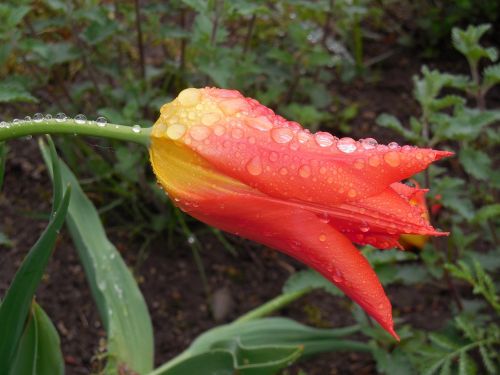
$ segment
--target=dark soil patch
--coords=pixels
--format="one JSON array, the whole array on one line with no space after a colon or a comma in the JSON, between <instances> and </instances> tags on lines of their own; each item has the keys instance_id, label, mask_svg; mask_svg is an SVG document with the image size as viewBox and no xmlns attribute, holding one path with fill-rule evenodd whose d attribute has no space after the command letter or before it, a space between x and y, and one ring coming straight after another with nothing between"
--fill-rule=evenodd
<instances>
[{"instance_id":1,"label":"dark soil patch","mask_svg":"<svg viewBox=\"0 0 500 375\"><path fill-rule=\"evenodd\" d=\"M286 279L301 266L286 256L243 240L231 238L237 244L238 257L231 256L213 236L202 236L203 253L210 289L230 299L230 306L223 319L218 321L214 319L189 247L185 243L169 250L161 240L152 244L147 258L137 271L141 289L147 301L155 327L156 351L156 363L160 364L179 353L200 333L219 324L228 322L277 295ZM105 334L85 279L84 273L68 234L63 232L37 295L37 299L51 317L60 333L68 374L85 374L91 372L93 359ZM14 242L12 248L0 247L0 296L4 293L25 254L36 240L46 224L45 220L50 209L51 186L34 140L11 142L4 190L0 195L0 229ZM418 71L420 64L402 57L395 66L383 72L389 79L370 84L359 81L354 84L340 84L334 92L359 103L362 110L353 125L354 136L359 138L373 136L383 142L394 140L394 134L382 130L373 135L373 123L376 116L385 110L404 119L418 111L411 97L411 76ZM417 328L434 330L440 328L450 315L448 289L428 285L411 287L394 286L387 289L397 315ZM282 315L291 317L307 324L332 327L340 327L354 323L348 299L334 297L321 292L315 292L292 304L282 311ZM370 355L357 353L330 353L321 355L295 365L288 373L297 374L301 368L310 375L339 374L376 374L375 363ZM131 243L125 232L111 231L111 238L129 265L135 265L139 243Z\"/></svg>"}]
</instances>

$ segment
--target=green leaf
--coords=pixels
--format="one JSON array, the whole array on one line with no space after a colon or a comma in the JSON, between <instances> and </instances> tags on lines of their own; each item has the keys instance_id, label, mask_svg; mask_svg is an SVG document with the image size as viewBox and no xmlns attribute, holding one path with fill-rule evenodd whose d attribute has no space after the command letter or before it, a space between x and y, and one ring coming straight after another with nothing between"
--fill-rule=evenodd
<instances>
[{"instance_id":1,"label":"green leaf","mask_svg":"<svg viewBox=\"0 0 500 375\"><path fill-rule=\"evenodd\" d=\"M220 344L214 350L192 357L167 371L159 373L165 375L202 374L232 374L237 373L243 375L269 375L276 374L279 370L288 366L301 356L302 348L299 346L276 346L266 345L254 347L243 345L237 338ZM211 366L209 368L205 367L207 365Z\"/></svg>"},{"instance_id":2,"label":"green leaf","mask_svg":"<svg viewBox=\"0 0 500 375\"><path fill-rule=\"evenodd\" d=\"M13 82L6 83L0 83L0 103L21 102L28 102L35 103L39 100L36 98L20 84L17 84Z\"/></svg>"},{"instance_id":3,"label":"green leaf","mask_svg":"<svg viewBox=\"0 0 500 375\"><path fill-rule=\"evenodd\" d=\"M145 373L151 370L153 366L153 337L151 321L144 299L133 276L127 267L120 254L107 237L97 211L92 203L85 195L76 178L65 164L61 161L61 171L63 182L71 184L74 189L68 210L67 225L76 247L85 270L92 293L107 331L108 339L108 355L107 372L114 373L123 366L140 373ZM46 146L40 145L46 164L50 166L50 158Z\"/></svg>"},{"instance_id":4,"label":"green leaf","mask_svg":"<svg viewBox=\"0 0 500 375\"><path fill-rule=\"evenodd\" d=\"M500 83L500 64L494 64L496 65L491 65L485 68L483 72L483 80L485 85L489 88L495 85Z\"/></svg>"},{"instance_id":5,"label":"green leaf","mask_svg":"<svg viewBox=\"0 0 500 375\"><path fill-rule=\"evenodd\" d=\"M496 61L498 57L497 49L493 48L485 48L481 46L479 42L481 37L492 27L488 24L483 24L478 26L470 25L465 30L457 28L452 28L452 41L455 48L464 55L466 56L468 60L475 64L483 57L488 59L491 61Z\"/></svg>"},{"instance_id":6,"label":"green leaf","mask_svg":"<svg viewBox=\"0 0 500 375\"><path fill-rule=\"evenodd\" d=\"M460 354L459 359L459 370L458 374L461 375L475 375L477 372L477 367L475 363L468 354L464 351L463 350Z\"/></svg>"},{"instance_id":7,"label":"green leaf","mask_svg":"<svg viewBox=\"0 0 500 375\"><path fill-rule=\"evenodd\" d=\"M329 281L323 277L323 276L311 269L310 269L297 272L287 279L283 287L283 293L285 294L297 292L302 290L311 289L323 289L331 294L339 296L343 295L343 293Z\"/></svg>"},{"instance_id":8,"label":"green leaf","mask_svg":"<svg viewBox=\"0 0 500 375\"><path fill-rule=\"evenodd\" d=\"M403 136L407 139L413 141L418 141L418 135L409 130L405 128L399 120L395 116L385 113L383 113L376 118L377 125L394 130L395 131Z\"/></svg>"},{"instance_id":9,"label":"green leaf","mask_svg":"<svg viewBox=\"0 0 500 375\"><path fill-rule=\"evenodd\" d=\"M288 362L294 360L296 355L310 355L321 352L342 351L359 351L368 352L372 350L367 344L351 340L342 339L343 336L353 334L359 330L358 326L348 327L337 329L323 329L311 328L286 318L273 317L241 322L236 322L211 329L198 337L184 353L154 371L151 375L195 374L200 372L169 372L180 364L195 357L223 349L228 350L233 357L233 367L216 367L216 370L224 371L233 369L241 371L259 368L260 371L267 368L274 362L281 363L284 354L288 352L291 356ZM248 354L248 367L237 367L241 360L241 349L252 349ZM248 372L251 374L264 374L268 372ZM214 374L219 372L208 372Z\"/></svg>"},{"instance_id":10,"label":"green leaf","mask_svg":"<svg viewBox=\"0 0 500 375\"><path fill-rule=\"evenodd\" d=\"M7 147L5 143L4 142L0 142L0 192L1 192L3 185L4 178L5 174L5 167L7 156Z\"/></svg>"},{"instance_id":11,"label":"green leaf","mask_svg":"<svg viewBox=\"0 0 500 375\"><path fill-rule=\"evenodd\" d=\"M0 232L0 246L12 247L12 243L6 235L2 232Z\"/></svg>"},{"instance_id":12,"label":"green leaf","mask_svg":"<svg viewBox=\"0 0 500 375\"><path fill-rule=\"evenodd\" d=\"M40 306L35 302L33 302L29 318L19 345L13 367L10 372L11 375L53 375L64 374L64 362L61 350L59 337L57 331L49 318Z\"/></svg>"},{"instance_id":13,"label":"green leaf","mask_svg":"<svg viewBox=\"0 0 500 375\"><path fill-rule=\"evenodd\" d=\"M460 149L459 157L460 161L464 167L465 171L474 177L479 180L488 180L491 176L492 173L491 168L491 159L485 152L468 147Z\"/></svg>"},{"instance_id":14,"label":"green leaf","mask_svg":"<svg viewBox=\"0 0 500 375\"><path fill-rule=\"evenodd\" d=\"M475 223L483 223L490 219L492 219L500 216L500 203L496 203L494 204L486 205L482 207L476 213L472 221Z\"/></svg>"},{"instance_id":15,"label":"green leaf","mask_svg":"<svg viewBox=\"0 0 500 375\"><path fill-rule=\"evenodd\" d=\"M55 244L56 239L65 219L70 199L70 190L68 186L61 202L43 234L30 251L24 260L16 274L10 286L0 307L0 374L7 373L20 339L33 296L40 281Z\"/></svg>"},{"instance_id":16,"label":"green leaf","mask_svg":"<svg viewBox=\"0 0 500 375\"><path fill-rule=\"evenodd\" d=\"M490 357L488 349L483 345L479 346L479 350L484 366L487 370L489 374L497 374L497 368L495 364Z\"/></svg>"}]
</instances>

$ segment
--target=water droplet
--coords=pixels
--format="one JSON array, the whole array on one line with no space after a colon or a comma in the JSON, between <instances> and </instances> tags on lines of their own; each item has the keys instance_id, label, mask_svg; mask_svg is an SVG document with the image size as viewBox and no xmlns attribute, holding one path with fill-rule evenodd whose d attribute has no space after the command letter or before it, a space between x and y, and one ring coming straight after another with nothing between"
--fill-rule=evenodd
<instances>
[{"instance_id":1,"label":"water droplet","mask_svg":"<svg viewBox=\"0 0 500 375\"><path fill-rule=\"evenodd\" d=\"M46 114L44 118L46 120L44 121L48 121L52 120L52 115L50 114Z\"/></svg>"},{"instance_id":2,"label":"water droplet","mask_svg":"<svg viewBox=\"0 0 500 375\"><path fill-rule=\"evenodd\" d=\"M356 197L357 193L355 189L349 189L348 192L348 197L352 198Z\"/></svg>"},{"instance_id":3,"label":"water droplet","mask_svg":"<svg viewBox=\"0 0 500 375\"><path fill-rule=\"evenodd\" d=\"M373 167L377 167L380 163L380 158L377 156L371 156L368 161L369 165Z\"/></svg>"},{"instance_id":4,"label":"water droplet","mask_svg":"<svg viewBox=\"0 0 500 375\"><path fill-rule=\"evenodd\" d=\"M201 119L201 123L204 125L208 126L212 125L220 119L220 115L217 113L207 113L206 115L205 113Z\"/></svg>"},{"instance_id":5,"label":"water droplet","mask_svg":"<svg viewBox=\"0 0 500 375\"><path fill-rule=\"evenodd\" d=\"M275 142L282 144L290 142L293 138L294 134L293 133L290 129L286 128L273 128L271 132L271 136Z\"/></svg>"},{"instance_id":6,"label":"water droplet","mask_svg":"<svg viewBox=\"0 0 500 375\"><path fill-rule=\"evenodd\" d=\"M341 151L345 153L350 153L354 152L357 148L356 143L353 138L346 137L345 138L341 138L337 143L337 148Z\"/></svg>"},{"instance_id":7,"label":"water droplet","mask_svg":"<svg viewBox=\"0 0 500 375\"><path fill-rule=\"evenodd\" d=\"M318 215L319 218L321 222L325 223L326 224L330 222L330 216L326 213L322 213Z\"/></svg>"},{"instance_id":8,"label":"water droplet","mask_svg":"<svg viewBox=\"0 0 500 375\"><path fill-rule=\"evenodd\" d=\"M279 172L282 176L283 174L283 176L288 174L288 172L287 168L283 167L282 167Z\"/></svg>"},{"instance_id":9,"label":"water droplet","mask_svg":"<svg viewBox=\"0 0 500 375\"><path fill-rule=\"evenodd\" d=\"M361 232L365 233L369 231L370 229L369 225L365 222L362 222L359 228Z\"/></svg>"},{"instance_id":10,"label":"water droplet","mask_svg":"<svg viewBox=\"0 0 500 375\"><path fill-rule=\"evenodd\" d=\"M181 105L186 106L193 106L197 104L200 101L201 91L195 88L187 88L179 93L178 98L177 98L181 104Z\"/></svg>"},{"instance_id":11,"label":"water droplet","mask_svg":"<svg viewBox=\"0 0 500 375\"><path fill-rule=\"evenodd\" d=\"M299 168L299 175L304 178L306 178L310 177L311 173L311 169L308 165L304 165Z\"/></svg>"},{"instance_id":12,"label":"water droplet","mask_svg":"<svg viewBox=\"0 0 500 375\"><path fill-rule=\"evenodd\" d=\"M374 149L377 145L378 143L375 139L371 138L364 138L366 139L361 139L360 142L362 146L365 150L370 150Z\"/></svg>"},{"instance_id":13,"label":"water droplet","mask_svg":"<svg viewBox=\"0 0 500 375\"><path fill-rule=\"evenodd\" d=\"M0 128L6 128L8 127L8 123L4 121L3 121L1 122L0 123Z\"/></svg>"},{"instance_id":14,"label":"water droplet","mask_svg":"<svg viewBox=\"0 0 500 375\"><path fill-rule=\"evenodd\" d=\"M99 127L105 127L107 123L107 119L105 117L99 116L101 117L98 117L95 121Z\"/></svg>"},{"instance_id":15,"label":"water droplet","mask_svg":"<svg viewBox=\"0 0 500 375\"><path fill-rule=\"evenodd\" d=\"M236 139L241 139L244 135L244 134L243 130L239 128L236 128L231 131L231 136Z\"/></svg>"},{"instance_id":16,"label":"water droplet","mask_svg":"<svg viewBox=\"0 0 500 375\"><path fill-rule=\"evenodd\" d=\"M137 134L141 132L141 126L138 124L136 124L132 126L132 131Z\"/></svg>"},{"instance_id":17,"label":"water droplet","mask_svg":"<svg viewBox=\"0 0 500 375\"><path fill-rule=\"evenodd\" d=\"M326 234L323 233L319 235L319 241L321 242L325 242L327 238Z\"/></svg>"},{"instance_id":18,"label":"water droplet","mask_svg":"<svg viewBox=\"0 0 500 375\"><path fill-rule=\"evenodd\" d=\"M324 132L318 132L314 135L316 143L321 147L328 147L332 145L334 140L334 138L331 134Z\"/></svg>"},{"instance_id":19,"label":"water droplet","mask_svg":"<svg viewBox=\"0 0 500 375\"><path fill-rule=\"evenodd\" d=\"M74 121L78 124L84 124L86 121L86 116L82 114L79 114L75 116Z\"/></svg>"},{"instance_id":20,"label":"water droplet","mask_svg":"<svg viewBox=\"0 0 500 375\"><path fill-rule=\"evenodd\" d=\"M214 134L217 136L222 136L225 132L225 127L221 125L216 125L214 128Z\"/></svg>"},{"instance_id":21,"label":"water droplet","mask_svg":"<svg viewBox=\"0 0 500 375\"><path fill-rule=\"evenodd\" d=\"M398 143L396 142L392 142L388 144L389 149L393 149L394 150L399 148L400 147Z\"/></svg>"},{"instance_id":22,"label":"water droplet","mask_svg":"<svg viewBox=\"0 0 500 375\"><path fill-rule=\"evenodd\" d=\"M66 120L67 118L67 117L64 113L60 112L56 114L55 118L57 122L62 122Z\"/></svg>"},{"instance_id":23,"label":"water droplet","mask_svg":"<svg viewBox=\"0 0 500 375\"><path fill-rule=\"evenodd\" d=\"M188 244L193 245L196 241L196 237L192 234L190 234L187 238L187 240Z\"/></svg>"},{"instance_id":24,"label":"water droplet","mask_svg":"<svg viewBox=\"0 0 500 375\"><path fill-rule=\"evenodd\" d=\"M384 161L389 165L392 167L398 167L400 164L400 157L398 152L394 151L390 151L384 155Z\"/></svg>"},{"instance_id":25,"label":"water droplet","mask_svg":"<svg viewBox=\"0 0 500 375\"><path fill-rule=\"evenodd\" d=\"M273 162L277 161L279 158L279 157L278 153L277 153L273 151L272 151L269 156L269 160Z\"/></svg>"},{"instance_id":26,"label":"water droplet","mask_svg":"<svg viewBox=\"0 0 500 375\"><path fill-rule=\"evenodd\" d=\"M194 126L190 128L189 133L192 138L197 141L201 141L207 138L210 134L210 128L203 126L199 125L201 126Z\"/></svg>"},{"instance_id":27,"label":"water droplet","mask_svg":"<svg viewBox=\"0 0 500 375\"><path fill-rule=\"evenodd\" d=\"M102 281L98 281L98 286L99 290L104 291L106 288L107 287L106 282L101 280Z\"/></svg>"},{"instance_id":28,"label":"water droplet","mask_svg":"<svg viewBox=\"0 0 500 375\"><path fill-rule=\"evenodd\" d=\"M334 282L339 283L343 281L343 276L340 270L336 269L334 269L332 277Z\"/></svg>"},{"instance_id":29,"label":"water droplet","mask_svg":"<svg viewBox=\"0 0 500 375\"><path fill-rule=\"evenodd\" d=\"M168 137L174 140L178 140L179 139L184 135L186 131L186 127L184 125L180 124L174 124L167 128L166 134Z\"/></svg>"},{"instance_id":30,"label":"water droplet","mask_svg":"<svg viewBox=\"0 0 500 375\"><path fill-rule=\"evenodd\" d=\"M297 133L297 139L299 143L303 144L309 141L310 138L312 137L310 133L309 132L304 130Z\"/></svg>"},{"instance_id":31,"label":"water droplet","mask_svg":"<svg viewBox=\"0 0 500 375\"><path fill-rule=\"evenodd\" d=\"M29 116L25 116L24 121L29 122L33 119Z\"/></svg>"},{"instance_id":32,"label":"water droplet","mask_svg":"<svg viewBox=\"0 0 500 375\"><path fill-rule=\"evenodd\" d=\"M356 169L360 170L364 168L364 165L365 163L363 159L359 159L355 161L354 166Z\"/></svg>"},{"instance_id":33,"label":"water droplet","mask_svg":"<svg viewBox=\"0 0 500 375\"><path fill-rule=\"evenodd\" d=\"M246 168L248 172L252 175L256 176L261 174L262 172L262 165L261 160L259 156L255 156L247 163Z\"/></svg>"},{"instance_id":34,"label":"water droplet","mask_svg":"<svg viewBox=\"0 0 500 375\"><path fill-rule=\"evenodd\" d=\"M38 123L42 122L44 117L43 118L43 114L39 113L35 113L33 117L33 121L37 123Z\"/></svg>"},{"instance_id":35,"label":"water droplet","mask_svg":"<svg viewBox=\"0 0 500 375\"><path fill-rule=\"evenodd\" d=\"M260 117L253 118L249 118L245 121L247 125L260 131L269 131L273 127L272 123L267 117L263 116L258 116Z\"/></svg>"},{"instance_id":36,"label":"water droplet","mask_svg":"<svg viewBox=\"0 0 500 375\"><path fill-rule=\"evenodd\" d=\"M20 121L20 120L16 118L12 120L12 123L15 125L19 125Z\"/></svg>"}]
</instances>

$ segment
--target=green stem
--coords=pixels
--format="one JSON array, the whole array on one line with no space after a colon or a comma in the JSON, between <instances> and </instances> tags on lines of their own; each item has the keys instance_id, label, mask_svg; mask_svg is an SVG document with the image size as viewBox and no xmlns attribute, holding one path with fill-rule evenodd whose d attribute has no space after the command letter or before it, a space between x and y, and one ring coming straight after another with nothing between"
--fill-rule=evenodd
<instances>
[{"instance_id":1,"label":"green stem","mask_svg":"<svg viewBox=\"0 0 500 375\"><path fill-rule=\"evenodd\" d=\"M83 135L113 139L138 143L148 147L149 143L151 128L139 128L109 123L105 124L99 124L94 121L80 121L77 123L74 119L58 120L53 119L47 120L20 121L19 123L0 123L0 142L3 141L32 135L49 134L64 134Z\"/></svg>"},{"instance_id":2,"label":"green stem","mask_svg":"<svg viewBox=\"0 0 500 375\"><path fill-rule=\"evenodd\" d=\"M234 322L238 323L244 322L260 318L266 316L283 307L287 305L313 290L313 288L306 288L301 290L282 294L270 300L264 304L249 312L243 315Z\"/></svg>"}]
</instances>

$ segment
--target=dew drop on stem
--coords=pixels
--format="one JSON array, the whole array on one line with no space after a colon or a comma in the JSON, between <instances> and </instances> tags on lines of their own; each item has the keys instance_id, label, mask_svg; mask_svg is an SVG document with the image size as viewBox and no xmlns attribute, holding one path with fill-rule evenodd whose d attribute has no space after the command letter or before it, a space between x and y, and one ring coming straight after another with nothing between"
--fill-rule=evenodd
<instances>
[{"instance_id":1,"label":"dew drop on stem","mask_svg":"<svg viewBox=\"0 0 500 375\"><path fill-rule=\"evenodd\" d=\"M132 126L132 131L137 134L141 132L141 126L138 124L136 124Z\"/></svg>"},{"instance_id":2,"label":"dew drop on stem","mask_svg":"<svg viewBox=\"0 0 500 375\"><path fill-rule=\"evenodd\" d=\"M104 117L101 116L97 118L95 122L96 122L99 127L105 127L107 123L107 119Z\"/></svg>"},{"instance_id":3,"label":"dew drop on stem","mask_svg":"<svg viewBox=\"0 0 500 375\"><path fill-rule=\"evenodd\" d=\"M82 114L79 114L75 116L74 121L78 124L84 124L86 121L86 116Z\"/></svg>"},{"instance_id":4,"label":"dew drop on stem","mask_svg":"<svg viewBox=\"0 0 500 375\"><path fill-rule=\"evenodd\" d=\"M57 122L62 122L66 120L67 118L67 117L64 113L60 112L56 114L55 118Z\"/></svg>"},{"instance_id":5,"label":"dew drop on stem","mask_svg":"<svg viewBox=\"0 0 500 375\"><path fill-rule=\"evenodd\" d=\"M35 113L33 117L33 121L37 123L38 123L42 122L44 117L43 114L39 113Z\"/></svg>"}]
</instances>

